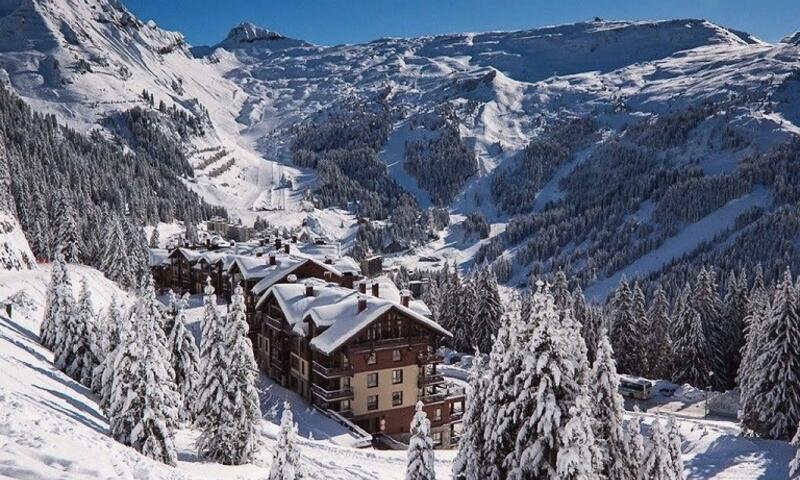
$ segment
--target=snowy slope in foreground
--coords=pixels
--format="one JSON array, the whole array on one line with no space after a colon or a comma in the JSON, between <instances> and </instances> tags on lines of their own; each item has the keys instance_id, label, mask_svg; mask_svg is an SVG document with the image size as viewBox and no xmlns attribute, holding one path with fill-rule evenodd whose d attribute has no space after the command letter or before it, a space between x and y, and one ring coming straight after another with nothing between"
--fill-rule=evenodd
<instances>
[{"instance_id":1,"label":"snowy slope in foreground","mask_svg":"<svg viewBox=\"0 0 800 480\"><path fill-rule=\"evenodd\" d=\"M0 314L0 460L0 478L145 480L156 479L261 479L266 477L271 461L271 453L277 426L265 420L263 425L264 447L255 464L236 467L208 464L197 458L192 444L198 432L187 429L178 432L179 464L176 470L156 463L113 441L106 435L107 423L92 394L53 367L51 354L37 343L37 331L49 268L44 266L34 272L0 272L0 297L14 296L21 300L20 290L26 290L26 309L17 308L12 318ZM788 478L787 465L794 451L787 443L741 438L737 427L729 422L680 419L687 479L752 479L775 480ZM331 480L372 479L400 479L404 478L405 453L352 449L336 446L326 441L302 440L303 459L316 477ZM86 267L71 267L73 278L87 277L95 294L96 308L102 308L118 290L98 272ZM448 478L454 451L437 451L437 477L443 479ZM653 416L645 414L647 424Z\"/></svg>"}]
</instances>

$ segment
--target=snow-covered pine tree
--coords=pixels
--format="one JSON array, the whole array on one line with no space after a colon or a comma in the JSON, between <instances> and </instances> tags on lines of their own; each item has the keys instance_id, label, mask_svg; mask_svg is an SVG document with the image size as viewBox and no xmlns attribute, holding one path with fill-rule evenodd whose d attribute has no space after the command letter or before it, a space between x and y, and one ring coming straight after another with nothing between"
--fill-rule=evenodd
<instances>
[{"instance_id":1,"label":"snow-covered pine tree","mask_svg":"<svg viewBox=\"0 0 800 480\"><path fill-rule=\"evenodd\" d=\"M675 336L673 340L674 364L673 381L680 383L686 383L701 389L709 388L710 370L709 353L701 316L690 304L683 304L675 317Z\"/></svg>"},{"instance_id":2,"label":"snow-covered pine tree","mask_svg":"<svg viewBox=\"0 0 800 480\"><path fill-rule=\"evenodd\" d=\"M736 384L735 380L737 376L745 341L746 318L748 313L748 289L746 272L742 270L737 277L733 271L729 274L726 285L726 294L723 301L723 316L727 342L724 356L726 360L726 371L727 389L734 388Z\"/></svg>"},{"instance_id":3,"label":"snow-covered pine tree","mask_svg":"<svg viewBox=\"0 0 800 480\"><path fill-rule=\"evenodd\" d=\"M649 378L671 379L672 369L672 342L671 329L672 321L669 309L669 301L663 288L659 285L655 290L648 314L649 324L648 354Z\"/></svg>"},{"instance_id":4,"label":"snow-covered pine tree","mask_svg":"<svg viewBox=\"0 0 800 480\"><path fill-rule=\"evenodd\" d=\"M119 219L117 215L113 214L109 216L104 238L103 245L102 257L100 261L100 268L106 275L111 280L126 288L131 288L135 283L132 271L130 267L130 260L126 252L127 250L122 227Z\"/></svg>"},{"instance_id":5,"label":"snow-covered pine tree","mask_svg":"<svg viewBox=\"0 0 800 480\"><path fill-rule=\"evenodd\" d=\"M59 322L56 317L58 302L58 288L62 281L65 269L66 268L63 255L58 254L52 264L50 280L46 294L45 313L40 328L40 343L48 349L53 350L55 345L56 337L56 326Z\"/></svg>"},{"instance_id":6,"label":"snow-covered pine tree","mask_svg":"<svg viewBox=\"0 0 800 480\"><path fill-rule=\"evenodd\" d=\"M497 333L504 312L502 302L499 294L497 280L491 268L484 264L474 277L472 282L467 282L475 288L474 297L476 304L470 331L470 336L474 344L483 351L490 351L492 339Z\"/></svg>"},{"instance_id":7,"label":"snow-covered pine tree","mask_svg":"<svg viewBox=\"0 0 800 480\"><path fill-rule=\"evenodd\" d=\"M674 415L670 415L667 425L667 430L666 434L668 442L668 447L671 463L670 469L673 473L673 480L684 480L682 453L682 441L679 429Z\"/></svg>"},{"instance_id":8,"label":"snow-covered pine tree","mask_svg":"<svg viewBox=\"0 0 800 480\"><path fill-rule=\"evenodd\" d=\"M484 459L482 451L484 443L485 417L488 381L486 377L486 363L477 348L469 377L469 390L463 420L463 431L459 443L459 450L453 464L453 479L458 480L481 480L483 471L485 470Z\"/></svg>"},{"instance_id":9,"label":"snow-covered pine tree","mask_svg":"<svg viewBox=\"0 0 800 480\"><path fill-rule=\"evenodd\" d=\"M248 326L246 319L243 291L242 286L237 286L233 295L224 338L224 351L228 353L228 380L225 385L227 400L223 402L217 422L206 422L203 432L198 441L198 448L204 457L224 464L237 465L251 462L259 447L259 429L261 418L260 404L256 383L258 366L255 361L251 342L247 336Z\"/></svg>"},{"instance_id":10,"label":"snow-covered pine tree","mask_svg":"<svg viewBox=\"0 0 800 480\"><path fill-rule=\"evenodd\" d=\"M186 327L186 320L185 309L188 299L188 293L182 298L172 298L170 309L174 314L172 326L168 339L170 354L170 362L175 374L175 382L180 400L179 419L184 422L190 422L194 420L194 406L199 380L199 351L193 335Z\"/></svg>"},{"instance_id":11,"label":"snow-covered pine tree","mask_svg":"<svg viewBox=\"0 0 800 480\"><path fill-rule=\"evenodd\" d=\"M132 310L128 324L123 330L123 336L115 358L112 391L109 414L112 435L117 441L134 448L146 456L170 465L175 465L177 459L172 430L177 424L179 401L174 382L174 373L169 363L169 353L165 347L166 341L160 326L159 311L155 304L155 293L151 282L140 290Z\"/></svg>"},{"instance_id":12,"label":"snow-covered pine tree","mask_svg":"<svg viewBox=\"0 0 800 480\"><path fill-rule=\"evenodd\" d=\"M193 220L188 215L184 220L184 224L185 228L184 237L191 245L195 245L199 242L199 238L196 226Z\"/></svg>"},{"instance_id":13,"label":"snow-covered pine tree","mask_svg":"<svg viewBox=\"0 0 800 480\"><path fill-rule=\"evenodd\" d=\"M116 294L112 299L107 309L101 324L100 329L101 333L99 337L100 341L101 361L95 368L92 374L92 383L91 387L92 391L100 396L100 406L105 410L108 405L113 377L111 374L113 372L114 354L120 343L121 331L126 318L121 310Z\"/></svg>"},{"instance_id":14,"label":"snow-covered pine tree","mask_svg":"<svg viewBox=\"0 0 800 480\"><path fill-rule=\"evenodd\" d=\"M63 254L67 263L79 263L81 258L81 247L75 212L69 197L66 193L62 191L58 198L55 217L56 220L57 250Z\"/></svg>"},{"instance_id":15,"label":"snow-covered pine tree","mask_svg":"<svg viewBox=\"0 0 800 480\"><path fill-rule=\"evenodd\" d=\"M149 247L154 249L160 247L160 237L159 233L158 226L156 225L153 230L150 237L149 242Z\"/></svg>"},{"instance_id":16,"label":"snow-covered pine tree","mask_svg":"<svg viewBox=\"0 0 800 480\"><path fill-rule=\"evenodd\" d=\"M725 356L727 351L727 334L728 326L723 324L723 318L722 305L718 295L714 271L706 268L701 268L692 291L690 302L695 311L699 314L702 324L706 342L708 366L713 375L709 375L710 387L718 391L724 391L728 385L726 360Z\"/></svg>"},{"instance_id":17,"label":"snow-covered pine tree","mask_svg":"<svg viewBox=\"0 0 800 480\"><path fill-rule=\"evenodd\" d=\"M800 384L795 377L786 372L800 372L800 317L798 313L797 294L790 272L787 267L782 283L777 287L769 316L763 327L764 341L761 346L752 375L756 376L750 385L752 389L749 395L748 409L743 412L743 425L760 436L789 441L795 434L800 417Z\"/></svg>"},{"instance_id":18,"label":"snow-covered pine tree","mask_svg":"<svg viewBox=\"0 0 800 480\"><path fill-rule=\"evenodd\" d=\"M54 337L53 346L54 362L57 368L63 371L71 358L71 344L68 343L68 324L74 313L75 307L75 300L73 294L73 288L70 275L65 266L61 277L61 281L56 288L54 299L54 309L52 318ZM57 253L57 257L62 257Z\"/></svg>"},{"instance_id":19,"label":"snow-covered pine tree","mask_svg":"<svg viewBox=\"0 0 800 480\"><path fill-rule=\"evenodd\" d=\"M554 297L556 308L559 310L565 309L570 307L572 303L570 295L568 281L566 275L562 269L559 269L555 274L551 286L551 293Z\"/></svg>"},{"instance_id":20,"label":"snow-covered pine tree","mask_svg":"<svg viewBox=\"0 0 800 480\"><path fill-rule=\"evenodd\" d=\"M584 295L579 285L571 295L573 316L575 320L580 326L580 332L587 349L587 360L590 364L594 362L597 348L600 340L601 333L604 329L602 325L602 316L597 314L586 302Z\"/></svg>"},{"instance_id":21,"label":"snow-covered pine tree","mask_svg":"<svg viewBox=\"0 0 800 480\"><path fill-rule=\"evenodd\" d=\"M618 370L624 373L635 374L639 373L645 353L642 347L643 320L642 313L644 311L643 298L639 296L640 289L636 285L633 291L626 280L622 278L612 301L612 310L613 314L610 334L610 338L616 357Z\"/></svg>"},{"instance_id":22,"label":"snow-covered pine tree","mask_svg":"<svg viewBox=\"0 0 800 480\"><path fill-rule=\"evenodd\" d=\"M602 332L591 374L589 385L591 394L594 418L594 435L601 453L600 466L600 473L610 480L627 480L628 469L625 464L625 460L627 453L627 442L623 427L624 414L623 400L619 392L619 379L616 369L611 344L604 332Z\"/></svg>"},{"instance_id":23,"label":"snow-covered pine tree","mask_svg":"<svg viewBox=\"0 0 800 480\"><path fill-rule=\"evenodd\" d=\"M673 480L675 477L667 439L660 418L655 418L651 427L651 436L644 453L638 476L638 480Z\"/></svg>"},{"instance_id":24,"label":"snow-covered pine tree","mask_svg":"<svg viewBox=\"0 0 800 480\"><path fill-rule=\"evenodd\" d=\"M293 421L293 417L289 402L285 402L281 419L281 423L276 442L275 450L272 463L269 474L268 480L303 480L309 478L301 461L299 449L296 444L296 427Z\"/></svg>"},{"instance_id":25,"label":"snow-covered pine tree","mask_svg":"<svg viewBox=\"0 0 800 480\"><path fill-rule=\"evenodd\" d=\"M430 434L430 423L423 409L423 404L421 401L416 403L416 412L412 420L410 427L410 434L409 445L407 455L406 480L435 480L434 458L433 445Z\"/></svg>"},{"instance_id":26,"label":"snow-covered pine tree","mask_svg":"<svg viewBox=\"0 0 800 480\"><path fill-rule=\"evenodd\" d=\"M132 276L137 281L135 287L140 288L146 286L142 282L150 283L152 280L152 276L149 265L149 250L146 236L140 221L134 218L125 218L123 225L123 230L125 237L127 253L129 261L129 266Z\"/></svg>"},{"instance_id":27,"label":"snow-covered pine tree","mask_svg":"<svg viewBox=\"0 0 800 480\"><path fill-rule=\"evenodd\" d=\"M490 354L486 376L486 397L484 411L484 443L477 462L486 469L478 478L498 480L506 478L508 474L508 459L513 456L516 435L522 418L513 412L520 407L516 404L518 395L520 374L523 370L527 346L541 310L542 294L537 291L525 313L512 311L507 312L496 337ZM537 289L544 289L544 283L538 282ZM523 318L523 313L530 316ZM535 308L537 313L533 314Z\"/></svg>"},{"instance_id":28,"label":"snow-covered pine tree","mask_svg":"<svg viewBox=\"0 0 800 480\"><path fill-rule=\"evenodd\" d=\"M506 412L506 422L519 421L519 427L516 433L514 453L506 461L504 466L509 473L508 478L518 480L530 478L557 480L563 478L586 479L596 477L594 470L596 464L594 438L591 426L586 385L579 382L581 374L577 371L582 360L575 357L579 349L569 344L575 335L567 333L557 313L553 298L545 288L535 294L532 318L535 326L529 342L524 347L523 369L516 377L516 397L513 402L513 408Z\"/></svg>"},{"instance_id":29,"label":"snow-covered pine tree","mask_svg":"<svg viewBox=\"0 0 800 480\"><path fill-rule=\"evenodd\" d=\"M460 282L460 286L457 290L453 290L454 294L454 302L453 329L452 329L454 349L458 351L471 351L477 341L479 346L487 339L479 339L472 334L472 329L475 323L476 313L477 309L478 297L476 273L474 272Z\"/></svg>"},{"instance_id":30,"label":"snow-covered pine tree","mask_svg":"<svg viewBox=\"0 0 800 480\"><path fill-rule=\"evenodd\" d=\"M742 350L742 358L737 376L737 382L739 386L742 411L746 415L752 411L751 399L754 388L753 384L758 377L754 372L757 358L762 350L762 345L764 341L764 327L769 316L771 298L763 283L763 277L760 273L760 269L757 265L753 288L748 294L747 314L745 318L745 343Z\"/></svg>"},{"instance_id":31,"label":"snow-covered pine tree","mask_svg":"<svg viewBox=\"0 0 800 480\"><path fill-rule=\"evenodd\" d=\"M434 279L429 279L428 286L423 295L423 300L429 308L431 312L430 318L435 322L441 324L441 314L440 316L441 307L440 303L441 291L438 282Z\"/></svg>"},{"instance_id":32,"label":"snow-covered pine tree","mask_svg":"<svg viewBox=\"0 0 800 480\"><path fill-rule=\"evenodd\" d=\"M200 378L195 405L195 422L198 428L205 430L208 426L218 425L221 421L222 412L229 408L229 400L226 390L226 386L229 381L229 371L230 357L226 349L225 334L226 328L225 323L216 306L216 296L209 277L205 288L204 311L201 328L200 357ZM201 452L205 450L204 441L199 441L198 446Z\"/></svg>"},{"instance_id":33,"label":"snow-covered pine tree","mask_svg":"<svg viewBox=\"0 0 800 480\"><path fill-rule=\"evenodd\" d=\"M97 332L95 316L91 302L91 295L86 278L84 276L77 305L67 323L66 341L69 346L57 360L57 366L64 369L65 373L87 387L91 387L92 374L94 369L99 363L96 353L100 348Z\"/></svg>"},{"instance_id":34,"label":"snow-covered pine tree","mask_svg":"<svg viewBox=\"0 0 800 480\"><path fill-rule=\"evenodd\" d=\"M643 438L641 434L640 421L639 415L635 414L625 423L625 435L627 444L626 453L624 460L624 466L628 473L622 478L629 479L637 479L642 463L644 453Z\"/></svg>"}]
</instances>

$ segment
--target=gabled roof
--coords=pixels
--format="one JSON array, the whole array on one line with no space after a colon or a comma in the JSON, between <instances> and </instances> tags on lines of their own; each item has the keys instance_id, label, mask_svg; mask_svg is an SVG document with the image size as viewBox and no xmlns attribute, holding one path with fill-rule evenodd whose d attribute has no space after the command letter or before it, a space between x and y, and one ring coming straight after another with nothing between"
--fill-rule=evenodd
<instances>
[{"instance_id":1,"label":"gabled roof","mask_svg":"<svg viewBox=\"0 0 800 480\"><path fill-rule=\"evenodd\" d=\"M386 299L399 304L401 301L401 292L392 279L384 275L383 275L366 280L369 283L377 283L379 286L379 296ZM413 299L409 303L409 308L423 315L428 316L432 313L423 300ZM370 288L368 285L368 291Z\"/></svg>"},{"instance_id":2,"label":"gabled roof","mask_svg":"<svg viewBox=\"0 0 800 480\"><path fill-rule=\"evenodd\" d=\"M411 309L389 300L377 297L365 296L367 305L363 311L358 312L358 296L349 296L334 304L315 308L309 313L313 321L320 326L328 323L329 327L324 332L312 339L310 343L311 347L328 356L351 339L375 320L388 311L395 309L431 329L445 336L451 337L451 333L429 318Z\"/></svg>"},{"instance_id":3,"label":"gabled roof","mask_svg":"<svg viewBox=\"0 0 800 480\"><path fill-rule=\"evenodd\" d=\"M167 249L155 248L148 249L149 254L148 256L149 266L152 267L158 266L164 264L169 257L170 252Z\"/></svg>"},{"instance_id":4,"label":"gabled roof","mask_svg":"<svg viewBox=\"0 0 800 480\"><path fill-rule=\"evenodd\" d=\"M279 284L274 286L267 291L258 302L259 306L263 300L271 295L275 297L283 313L293 332L302 335L307 334L303 320L315 309L335 304L348 297L358 295L353 290L326 283L318 279L307 279L306 281L297 283ZM314 286L314 292L312 296L306 295L306 286L308 282Z\"/></svg>"}]
</instances>

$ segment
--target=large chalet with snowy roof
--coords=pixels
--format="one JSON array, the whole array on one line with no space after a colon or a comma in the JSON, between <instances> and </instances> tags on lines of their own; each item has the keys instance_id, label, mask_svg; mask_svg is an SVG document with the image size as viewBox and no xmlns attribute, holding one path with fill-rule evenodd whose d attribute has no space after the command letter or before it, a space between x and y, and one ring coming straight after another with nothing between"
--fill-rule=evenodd
<instances>
[{"instance_id":1,"label":"large chalet with snowy roof","mask_svg":"<svg viewBox=\"0 0 800 480\"><path fill-rule=\"evenodd\" d=\"M422 401L431 421L433 442L440 447L452 447L460 436L464 402L464 390L450 386L436 369L441 358L434 353L441 340L451 334L429 318L430 312L424 302L413 299L410 291L400 291L389 277L377 277L365 282L360 275L360 265L351 258L339 255L337 246L277 240L249 242L217 247L207 244L193 248L182 246L170 250L153 249L150 253L150 265L159 289L200 295L208 278L221 298L228 299L236 284L243 287L251 338L259 366L280 384L295 391L325 412L354 423L371 434L384 434L402 440L407 437L416 402Z\"/></svg>"},{"instance_id":2,"label":"large chalet with snowy roof","mask_svg":"<svg viewBox=\"0 0 800 480\"><path fill-rule=\"evenodd\" d=\"M384 434L402 439L408 436L410 423L417 402L422 401L432 425L432 438L437 447L449 447L455 444L461 433L464 398L464 389L451 387L437 370L437 365L442 359L434 353L440 339L451 334L426 316L429 312L424 303L412 299L409 291L398 291L391 281L360 282L355 290L322 280L311 278L301 281L291 278L290 282L272 285L257 301L255 319L251 326L258 363L273 379L303 396L316 407L338 413L372 434Z\"/></svg>"}]
</instances>

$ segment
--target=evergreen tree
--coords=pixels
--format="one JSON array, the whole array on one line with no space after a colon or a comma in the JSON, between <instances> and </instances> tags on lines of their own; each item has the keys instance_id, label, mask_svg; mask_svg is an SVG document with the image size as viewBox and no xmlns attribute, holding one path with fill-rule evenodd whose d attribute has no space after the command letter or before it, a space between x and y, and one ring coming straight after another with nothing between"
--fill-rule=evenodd
<instances>
[{"instance_id":1,"label":"evergreen tree","mask_svg":"<svg viewBox=\"0 0 800 480\"><path fill-rule=\"evenodd\" d=\"M65 340L68 346L57 360L57 366L62 369L71 377L86 386L91 388L92 372L99 363L97 353L100 347L95 322L95 315L91 303L91 297L87 281L83 277L81 290L78 302L66 325L67 330Z\"/></svg>"},{"instance_id":2,"label":"evergreen tree","mask_svg":"<svg viewBox=\"0 0 800 480\"><path fill-rule=\"evenodd\" d=\"M723 324L722 305L718 295L714 271L702 268L695 283L690 302L695 311L699 314L706 342L707 357L709 372L714 374L709 376L710 387L718 391L723 391L729 383L727 377L727 361L725 357L727 350L727 327Z\"/></svg>"},{"instance_id":3,"label":"evergreen tree","mask_svg":"<svg viewBox=\"0 0 800 480\"><path fill-rule=\"evenodd\" d=\"M551 293L554 297L556 308L560 310L570 307L572 302L570 296L568 282L565 274L563 270L559 269L554 276L551 288Z\"/></svg>"},{"instance_id":4,"label":"evergreen tree","mask_svg":"<svg viewBox=\"0 0 800 480\"><path fill-rule=\"evenodd\" d=\"M726 293L723 303L724 308L723 319L723 325L726 331L726 339L724 356L726 365L725 376L727 383L726 390L737 386L735 381L740 364L745 341L746 319L748 312L748 303L747 278L745 272L741 270L738 279L734 272L730 272L726 285Z\"/></svg>"},{"instance_id":5,"label":"evergreen tree","mask_svg":"<svg viewBox=\"0 0 800 480\"><path fill-rule=\"evenodd\" d=\"M665 292L660 285L655 290L648 314L649 324L649 354L648 358L649 374L650 378L665 379L671 379L672 369L672 338L670 330L672 322L669 310L669 302Z\"/></svg>"},{"instance_id":6,"label":"evergreen tree","mask_svg":"<svg viewBox=\"0 0 800 480\"><path fill-rule=\"evenodd\" d=\"M471 331L475 324L476 312L478 300L478 294L476 282L476 276L473 271L473 274L465 278L459 283L454 282L452 287L454 296L453 329L452 328L454 349L458 351L471 351L477 343L478 347L487 340L477 338Z\"/></svg>"},{"instance_id":7,"label":"evergreen tree","mask_svg":"<svg viewBox=\"0 0 800 480\"><path fill-rule=\"evenodd\" d=\"M421 401L416 403L416 412L411 422L406 473L405 480L435 480L433 444L430 435L430 423L423 409L423 404Z\"/></svg>"},{"instance_id":8,"label":"evergreen tree","mask_svg":"<svg viewBox=\"0 0 800 480\"><path fill-rule=\"evenodd\" d=\"M800 314L798 316L797 293L790 273L787 268L783 281L776 291L770 314L764 325L764 340L757 358L752 374L756 376L751 384L750 401L745 405L749 408L743 412L743 425L761 436L776 439L788 440L795 435L797 426L800 421L800 384L794 376L794 372L800 372Z\"/></svg>"},{"instance_id":9,"label":"evergreen tree","mask_svg":"<svg viewBox=\"0 0 800 480\"><path fill-rule=\"evenodd\" d=\"M102 353L100 362L95 368L92 374L92 391L100 396L100 406L105 410L108 406L110 400L111 386L113 382L113 374L114 355L120 343L121 333L126 317L123 314L118 303L118 298L114 296L107 310L101 326L100 345L100 349Z\"/></svg>"},{"instance_id":10,"label":"evergreen tree","mask_svg":"<svg viewBox=\"0 0 800 480\"><path fill-rule=\"evenodd\" d=\"M60 283L56 288L54 299L52 320L54 335L53 347L54 361L56 367L63 371L71 360L72 353L71 348L68 325L75 310L75 300L73 294L73 288L70 276L65 266L64 268ZM57 258L62 258L61 254L57 252Z\"/></svg>"},{"instance_id":11,"label":"evergreen tree","mask_svg":"<svg viewBox=\"0 0 800 480\"><path fill-rule=\"evenodd\" d=\"M100 268L106 275L111 280L126 288L130 288L135 284L134 280L133 273L130 267L130 259L127 253L127 249L123 231L119 218L115 215L111 215L108 220L103 243L103 250L100 262Z\"/></svg>"},{"instance_id":12,"label":"evergreen tree","mask_svg":"<svg viewBox=\"0 0 800 480\"><path fill-rule=\"evenodd\" d=\"M651 428L651 437L644 454L638 477L639 480L671 480L675 477L675 473L672 469L673 465L667 440L660 419L655 418Z\"/></svg>"},{"instance_id":13,"label":"evergreen tree","mask_svg":"<svg viewBox=\"0 0 800 480\"><path fill-rule=\"evenodd\" d=\"M272 464L269 473L268 480L301 480L310 478L306 473L300 458L300 453L296 443L296 427L293 421L293 416L288 402L285 401Z\"/></svg>"},{"instance_id":14,"label":"evergreen tree","mask_svg":"<svg viewBox=\"0 0 800 480\"><path fill-rule=\"evenodd\" d=\"M149 242L149 247L154 249L159 248L160 248L160 237L159 233L158 226L156 225L153 230L150 237Z\"/></svg>"},{"instance_id":15,"label":"evergreen tree","mask_svg":"<svg viewBox=\"0 0 800 480\"><path fill-rule=\"evenodd\" d=\"M196 226L192 218L188 216L184 220L184 224L185 228L184 237L191 245L199 244L199 238Z\"/></svg>"},{"instance_id":16,"label":"evergreen tree","mask_svg":"<svg viewBox=\"0 0 800 480\"><path fill-rule=\"evenodd\" d=\"M491 339L496 335L504 312L502 302L499 294L497 280L493 272L488 266L484 265L476 274L470 284L474 286L475 290L474 294L464 296L464 301L476 300L476 306L470 331L470 336L479 349L489 351L492 343Z\"/></svg>"},{"instance_id":17,"label":"evergreen tree","mask_svg":"<svg viewBox=\"0 0 800 480\"><path fill-rule=\"evenodd\" d=\"M682 442L681 437L676 420L674 415L670 415L667 425L667 432L668 448L671 462L670 469L673 473L674 480L684 480L683 470L682 449Z\"/></svg>"},{"instance_id":18,"label":"evergreen tree","mask_svg":"<svg viewBox=\"0 0 800 480\"><path fill-rule=\"evenodd\" d=\"M708 355L708 347L700 314L690 305L683 305L681 309L676 315L675 336L673 345L674 351L674 364L673 381L680 383L687 383L698 388L704 389L709 386L710 375Z\"/></svg>"},{"instance_id":19,"label":"evergreen tree","mask_svg":"<svg viewBox=\"0 0 800 480\"><path fill-rule=\"evenodd\" d=\"M797 433L796 433L794 438L792 444L797 450L794 458L790 464L790 478L793 480L800 478L800 425L798 425Z\"/></svg>"},{"instance_id":20,"label":"evergreen tree","mask_svg":"<svg viewBox=\"0 0 800 480\"><path fill-rule=\"evenodd\" d=\"M596 465L594 439L591 427L586 385L580 382L581 374L578 370L580 364L586 361L575 357L580 350L569 344L577 334L568 334L562 326L552 296L546 289L536 294L533 306L534 330L529 342L524 346L524 360L523 369L517 376L516 397L510 418L521 420L516 436L513 457L507 459L505 466L510 472L509 478L521 480L527 478L550 479L570 478L581 479L595 478L594 469Z\"/></svg>"},{"instance_id":21,"label":"evergreen tree","mask_svg":"<svg viewBox=\"0 0 800 480\"><path fill-rule=\"evenodd\" d=\"M175 381L180 401L179 417L181 421L194 421L194 402L198 387L199 379L198 369L199 365L199 352L193 336L186 326L185 308L188 301L188 294L179 300L172 293L171 304L171 309L174 313L172 324L168 339L172 367L175 373Z\"/></svg>"},{"instance_id":22,"label":"evergreen tree","mask_svg":"<svg viewBox=\"0 0 800 480\"><path fill-rule=\"evenodd\" d=\"M624 465L627 472L623 478L628 479L637 479L641 468L644 453L643 440L640 430L640 419L637 413L625 424L625 433L627 444L626 453L624 461Z\"/></svg>"},{"instance_id":23,"label":"evergreen tree","mask_svg":"<svg viewBox=\"0 0 800 480\"><path fill-rule=\"evenodd\" d=\"M225 333L226 326L216 307L216 296L209 277L205 288L204 311L201 328L200 359L200 379L195 406L196 425L203 430L212 426L221 424L223 412L230 408L226 387L229 381L229 368L230 358L226 349ZM202 438L198 445L202 453L205 449L204 442Z\"/></svg>"},{"instance_id":24,"label":"evergreen tree","mask_svg":"<svg viewBox=\"0 0 800 480\"><path fill-rule=\"evenodd\" d=\"M48 349L53 350L55 346L56 338L56 325L60 323L57 317L58 311L57 307L59 303L58 288L62 282L66 266L64 260L63 255L57 255L55 260L52 265L50 280L46 294L45 305L45 313L40 328L40 343Z\"/></svg>"},{"instance_id":25,"label":"evergreen tree","mask_svg":"<svg viewBox=\"0 0 800 480\"><path fill-rule=\"evenodd\" d=\"M594 434L601 453L600 472L609 480L626 480L628 472L625 462L627 451L627 443L623 427L623 400L619 392L619 378L617 373L610 342L605 334L601 332L601 339L597 348L597 356L593 365L591 373L590 389L593 402L594 424Z\"/></svg>"},{"instance_id":26,"label":"evergreen tree","mask_svg":"<svg viewBox=\"0 0 800 480\"><path fill-rule=\"evenodd\" d=\"M612 302L613 314L612 328L610 337L615 354L619 371L631 374L639 374L646 354L642 344L642 337L645 328L643 324L644 314L643 296L637 284L631 289L624 277L620 282Z\"/></svg>"},{"instance_id":27,"label":"evergreen tree","mask_svg":"<svg viewBox=\"0 0 800 480\"><path fill-rule=\"evenodd\" d=\"M261 413L258 393L256 387L257 366L253 354L252 344L247 337L248 327L246 319L243 291L242 286L237 286L234 292L225 332L223 349L229 356L225 399L220 399L222 404L216 422L206 421L204 430L198 441L199 450L203 456L221 463L237 465L252 462L259 445L258 431L261 419Z\"/></svg>"},{"instance_id":28,"label":"evergreen tree","mask_svg":"<svg viewBox=\"0 0 800 480\"><path fill-rule=\"evenodd\" d=\"M765 326L771 308L770 303L770 296L763 284L762 276L758 273L761 271L757 267L754 285L748 296L747 313L745 320L745 343L742 350L742 358L737 376L737 382L739 386L742 411L746 414L752 410L751 402L754 389L754 383L758 377L755 371L757 359L762 350L762 346L765 341Z\"/></svg>"},{"instance_id":29,"label":"evergreen tree","mask_svg":"<svg viewBox=\"0 0 800 480\"><path fill-rule=\"evenodd\" d=\"M473 364L469 376L469 393L463 420L463 428L462 436L459 441L459 450L453 464L453 479L458 480L481 480L483 471L485 470L484 459L482 451L484 444L483 434L485 429L485 414L487 407L488 380L486 376L486 362L476 348Z\"/></svg>"},{"instance_id":30,"label":"evergreen tree","mask_svg":"<svg viewBox=\"0 0 800 480\"><path fill-rule=\"evenodd\" d=\"M58 251L63 254L64 258L67 263L79 263L81 258L81 247L75 212L69 197L66 193L62 192L59 196L59 199L55 214L56 224L57 247Z\"/></svg>"},{"instance_id":31,"label":"evergreen tree","mask_svg":"<svg viewBox=\"0 0 800 480\"><path fill-rule=\"evenodd\" d=\"M112 436L118 441L134 448L146 456L170 465L175 465L177 459L172 430L177 424L177 412L179 401L174 382L174 373L169 363L169 353L165 347L166 340L160 327L159 311L156 305L152 283L140 290L130 315L129 326L125 328L118 352L115 356L113 381L110 405L110 424Z\"/></svg>"}]
</instances>

